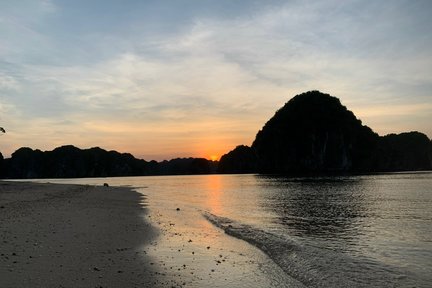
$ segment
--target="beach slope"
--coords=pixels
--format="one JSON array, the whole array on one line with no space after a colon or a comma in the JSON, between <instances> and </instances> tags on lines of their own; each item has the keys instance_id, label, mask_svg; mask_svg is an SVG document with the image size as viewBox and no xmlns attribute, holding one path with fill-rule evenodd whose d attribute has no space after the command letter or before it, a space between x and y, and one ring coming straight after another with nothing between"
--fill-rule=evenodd
<instances>
[{"instance_id":1,"label":"beach slope","mask_svg":"<svg viewBox=\"0 0 432 288\"><path fill-rule=\"evenodd\" d=\"M156 236L156 230L145 219L146 208L142 206L142 195L127 188L102 187L75 185L41 184L18 182L2 182L0 184L0 287L143 287L155 284L149 258L144 250L145 244L149 244Z\"/></svg>"}]
</instances>

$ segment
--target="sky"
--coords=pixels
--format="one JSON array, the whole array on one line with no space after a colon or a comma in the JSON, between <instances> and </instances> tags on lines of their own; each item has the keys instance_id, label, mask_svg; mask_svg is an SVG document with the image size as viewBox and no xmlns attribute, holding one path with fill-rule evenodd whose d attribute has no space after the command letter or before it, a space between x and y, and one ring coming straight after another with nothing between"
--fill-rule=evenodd
<instances>
[{"instance_id":1,"label":"sky","mask_svg":"<svg viewBox=\"0 0 432 288\"><path fill-rule=\"evenodd\" d=\"M335 96L365 124L381 135L419 130L432 138L432 1L399 0L385 1L337 1L333 0L313 1L180 0L165 1L55 0L0 0L0 125L8 131L0 137L0 151L6 157L22 146L45 151L63 145L71 144L84 149L97 146L105 149L131 153L136 157L148 160L160 160L181 157L217 158L241 144L250 145L266 121L293 96L311 90L318 90Z\"/></svg>"}]
</instances>

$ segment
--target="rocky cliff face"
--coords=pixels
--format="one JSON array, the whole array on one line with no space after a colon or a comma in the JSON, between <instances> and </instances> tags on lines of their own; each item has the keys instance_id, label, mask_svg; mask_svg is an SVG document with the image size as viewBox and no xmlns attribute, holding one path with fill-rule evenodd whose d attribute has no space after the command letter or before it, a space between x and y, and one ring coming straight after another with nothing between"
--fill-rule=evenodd
<instances>
[{"instance_id":1,"label":"rocky cliff face","mask_svg":"<svg viewBox=\"0 0 432 288\"><path fill-rule=\"evenodd\" d=\"M264 173L342 172L347 171L362 171L370 168L368 160L371 151L375 150L379 137L371 129L364 125L335 97L316 91L311 91L294 97L280 109L273 116L258 133L252 146L258 157L258 171Z\"/></svg>"}]
</instances>

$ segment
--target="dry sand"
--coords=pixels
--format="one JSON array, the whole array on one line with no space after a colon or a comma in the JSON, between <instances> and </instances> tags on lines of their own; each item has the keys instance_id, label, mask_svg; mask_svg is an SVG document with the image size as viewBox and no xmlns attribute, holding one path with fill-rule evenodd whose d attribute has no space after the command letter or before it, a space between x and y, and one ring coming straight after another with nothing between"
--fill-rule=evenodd
<instances>
[{"instance_id":1,"label":"dry sand","mask_svg":"<svg viewBox=\"0 0 432 288\"><path fill-rule=\"evenodd\" d=\"M142 195L126 188L100 187L75 185L42 184L18 182L0 182L0 287L141 287L164 286L171 287L170 283L162 283L154 277L158 273L151 264L151 260L146 254L144 246L155 239L157 232L145 219L146 208L141 205Z\"/></svg>"}]
</instances>

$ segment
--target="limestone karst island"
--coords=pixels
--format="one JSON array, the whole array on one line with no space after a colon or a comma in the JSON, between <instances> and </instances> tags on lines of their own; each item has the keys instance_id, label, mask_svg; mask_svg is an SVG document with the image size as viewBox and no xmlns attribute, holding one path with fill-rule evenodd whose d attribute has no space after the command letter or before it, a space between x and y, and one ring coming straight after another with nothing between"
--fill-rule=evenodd
<instances>
[{"instance_id":1,"label":"limestone karst island","mask_svg":"<svg viewBox=\"0 0 432 288\"><path fill-rule=\"evenodd\" d=\"M183 158L160 162L137 159L130 154L104 150L98 147L83 150L70 145L43 152L29 148L21 148L14 152L11 158L1 159L1 177L6 178L57 178L127 176L233 173L294 174L361 173L432 170L432 142L425 134L416 131L380 136L364 124L335 97L316 91L310 91L294 97L278 110L257 134L251 146L241 145L221 157L220 161L214 161L201 158Z\"/></svg>"}]
</instances>

